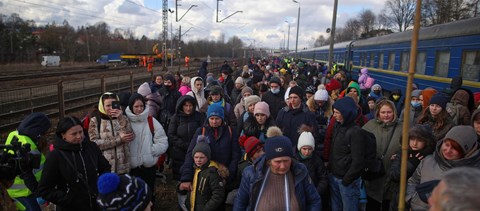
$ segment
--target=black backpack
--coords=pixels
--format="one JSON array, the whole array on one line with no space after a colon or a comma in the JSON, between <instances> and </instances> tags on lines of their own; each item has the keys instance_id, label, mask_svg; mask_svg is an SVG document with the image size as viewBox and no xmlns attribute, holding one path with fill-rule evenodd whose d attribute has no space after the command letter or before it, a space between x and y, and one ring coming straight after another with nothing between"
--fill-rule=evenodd
<instances>
[{"instance_id":1,"label":"black backpack","mask_svg":"<svg viewBox=\"0 0 480 211\"><path fill-rule=\"evenodd\" d=\"M364 158L365 162L364 171L362 174L362 179L367 180L373 180L381 177L385 175L385 168L382 161L385 154L388 148L388 145L381 157L377 157L376 144L376 138L374 134L359 127L359 126L355 126L346 131L346 136L349 141L353 131L360 131L361 136L361 140L365 142L364 146L365 154ZM352 128L357 128L355 130Z\"/></svg>"}]
</instances>

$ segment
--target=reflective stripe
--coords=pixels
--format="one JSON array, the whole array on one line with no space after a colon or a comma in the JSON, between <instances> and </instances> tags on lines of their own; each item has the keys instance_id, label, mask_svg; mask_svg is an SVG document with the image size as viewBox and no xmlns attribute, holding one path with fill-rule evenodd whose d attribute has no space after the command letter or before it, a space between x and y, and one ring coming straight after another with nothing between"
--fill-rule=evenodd
<instances>
[{"instance_id":1,"label":"reflective stripe","mask_svg":"<svg viewBox=\"0 0 480 211\"><path fill-rule=\"evenodd\" d=\"M20 189L27 188L26 185L22 184L14 184L8 189L13 189L11 190L16 189Z\"/></svg>"}]
</instances>

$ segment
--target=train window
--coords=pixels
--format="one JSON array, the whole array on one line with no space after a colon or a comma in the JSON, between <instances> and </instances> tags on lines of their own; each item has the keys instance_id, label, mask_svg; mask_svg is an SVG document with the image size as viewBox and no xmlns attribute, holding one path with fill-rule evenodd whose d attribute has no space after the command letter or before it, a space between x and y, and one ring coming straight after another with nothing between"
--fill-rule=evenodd
<instances>
[{"instance_id":1,"label":"train window","mask_svg":"<svg viewBox=\"0 0 480 211\"><path fill-rule=\"evenodd\" d=\"M362 53L364 54L363 57L364 60L363 61L364 66L367 66L367 53L365 52L366 53Z\"/></svg>"},{"instance_id":2,"label":"train window","mask_svg":"<svg viewBox=\"0 0 480 211\"><path fill-rule=\"evenodd\" d=\"M407 72L409 67L409 52L402 52L401 55L401 64L400 71L405 72Z\"/></svg>"},{"instance_id":3,"label":"train window","mask_svg":"<svg viewBox=\"0 0 480 211\"><path fill-rule=\"evenodd\" d=\"M448 77L448 70L450 58L450 51L437 51L436 57L435 76L446 77Z\"/></svg>"},{"instance_id":4,"label":"train window","mask_svg":"<svg viewBox=\"0 0 480 211\"><path fill-rule=\"evenodd\" d=\"M372 53L370 53L370 62L369 67L374 67L374 63L375 55L372 51Z\"/></svg>"},{"instance_id":5,"label":"train window","mask_svg":"<svg viewBox=\"0 0 480 211\"><path fill-rule=\"evenodd\" d=\"M462 59L462 64L461 69L462 77L466 80L468 80L479 81L480 73L479 74L480 64L480 50L476 50L478 51L467 51L463 52Z\"/></svg>"},{"instance_id":6,"label":"train window","mask_svg":"<svg viewBox=\"0 0 480 211\"><path fill-rule=\"evenodd\" d=\"M380 53L379 58L378 68L383 69L384 61L384 53L382 53L384 52Z\"/></svg>"},{"instance_id":7,"label":"train window","mask_svg":"<svg viewBox=\"0 0 480 211\"><path fill-rule=\"evenodd\" d=\"M426 52L418 52L417 57L416 69L416 73L421 74L425 74L426 62Z\"/></svg>"},{"instance_id":8,"label":"train window","mask_svg":"<svg viewBox=\"0 0 480 211\"><path fill-rule=\"evenodd\" d=\"M393 70L394 69L395 61L395 52L391 52L389 55L388 68L389 70Z\"/></svg>"}]
</instances>

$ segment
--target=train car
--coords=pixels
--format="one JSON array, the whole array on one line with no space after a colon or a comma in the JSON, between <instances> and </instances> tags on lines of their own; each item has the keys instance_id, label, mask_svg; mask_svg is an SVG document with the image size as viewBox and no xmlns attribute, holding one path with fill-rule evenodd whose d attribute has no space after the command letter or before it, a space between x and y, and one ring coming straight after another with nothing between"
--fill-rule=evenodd
<instances>
[{"instance_id":1,"label":"train car","mask_svg":"<svg viewBox=\"0 0 480 211\"><path fill-rule=\"evenodd\" d=\"M480 27L476 27L480 22L480 18L472 18L464 20L422 28L419 35L417 61L415 68L416 72L414 78L414 83L417 83L421 88L432 87L438 90L442 90L450 86L451 77L459 76L463 76L463 86L470 89L474 92L480 92ZM344 60L335 60L337 61L350 62L354 65L351 70L353 76L358 75L359 69L366 67L379 84L387 90L398 88L405 90L409 64L412 33L412 30L382 36L342 43L344 46L338 46L339 51L344 51ZM328 46L324 46L316 49L312 49L302 52L302 57L314 53L316 61L328 54ZM305 59L311 59L306 56ZM337 52L337 46L335 46Z\"/></svg>"}]
</instances>

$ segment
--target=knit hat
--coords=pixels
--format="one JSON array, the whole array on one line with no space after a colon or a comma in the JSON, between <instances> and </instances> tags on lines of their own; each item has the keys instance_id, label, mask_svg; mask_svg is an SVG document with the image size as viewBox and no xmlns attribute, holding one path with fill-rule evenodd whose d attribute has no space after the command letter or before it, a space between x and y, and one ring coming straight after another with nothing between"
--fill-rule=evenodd
<instances>
[{"instance_id":1,"label":"knit hat","mask_svg":"<svg viewBox=\"0 0 480 211\"><path fill-rule=\"evenodd\" d=\"M269 82L271 83L269 84L274 83L275 83L279 85L280 86L281 85L281 81L280 78L276 77L272 77Z\"/></svg>"},{"instance_id":2,"label":"knit hat","mask_svg":"<svg viewBox=\"0 0 480 211\"><path fill-rule=\"evenodd\" d=\"M419 98L420 94L421 96L422 90L416 89L418 90L413 90L411 94L411 97L415 97Z\"/></svg>"},{"instance_id":3,"label":"knit hat","mask_svg":"<svg viewBox=\"0 0 480 211\"><path fill-rule=\"evenodd\" d=\"M101 175L98 179L97 183L99 194L97 197L97 202L100 207L105 210L122 210L143 211L148 205L151 201L151 197L152 193L148 186L142 179L125 174L120 176L114 173L106 173Z\"/></svg>"},{"instance_id":4,"label":"knit hat","mask_svg":"<svg viewBox=\"0 0 480 211\"><path fill-rule=\"evenodd\" d=\"M217 85L214 85L209 88L209 93L210 95L215 94L222 94L222 90L223 90L221 86Z\"/></svg>"},{"instance_id":5,"label":"knit hat","mask_svg":"<svg viewBox=\"0 0 480 211\"><path fill-rule=\"evenodd\" d=\"M244 85L244 81L242 77L237 77L237 79L235 81L236 85L237 83L240 84Z\"/></svg>"},{"instance_id":6,"label":"knit hat","mask_svg":"<svg viewBox=\"0 0 480 211\"><path fill-rule=\"evenodd\" d=\"M323 89L316 91L314 96L314 100L324 101L328 101L329 96L327 91Z\"/></svg>"},{"instance_id":7,"label":"knit hat","mask_svg":"<svg viewBox=\"0 0 480 211\"><path fill-rule=\"evenodd\" d=\"M241 94L242 98L244 94L248 92L248 93L253 94L253 90L249 87L247 86L243 88L242 89Z\"/></svg>"},{"instance_id":8,"label":"knit hat","mask_svg":"<svg viewBox=\"0 0 480 211\"><path fill-rule=\"evenodd\" d=\"M300 149L304 146L309 146L313 148L314 150L315 146L315 143L313 135L311 132L302 132L299 137L298 140L297 148L300 152Z\"/></svg>"},{"instance_id":9,"label":"knit hat","mask_svg":"<svg viewBox=\"0 0 480 211\"><path fill-rule=\"evenodd\" d=\"M211 150L209 144L203 141L199 141L201 142L197 142L195 146L192 151L192 157L195 156L196 152L202 152L210 161L211 155Z\"/></svg>"},{"instance_id":10,"label":"knit hat","mask_svg":"<svg viewBox=\"0 0 480 211\"><path fill-rule=\"evenodd\" d=\"M380 90L381 91L382 89L381 85L377 84L374 84L371 89L371 91L378 90Z\"/></svg>"},{"instance_id":11,"label":"knit hat","mask_svg":"<svg viewBox=\"0 0 480 211\"><path fill-rule=\"evenodd\" d=\"M456 142L462 147L463 151L464 155L465 154L469 153L472 148L476 146L477 142L477 135L473 127L464 125L458 125L460 126L455 126L450 129L443 140L447 140L448 139L452 140Z\"/></svg>"},{"instance_id":12,"label":"knit hat","mask_svg":"<svg viewBox=\"0 0 480 211\"><path fill-rule=\"evenodd\" d=\"M274 136L276 137L269 138L266 140L264 148L265 152L266 160L270 160L279 157L287 156L289 157L293 157L293 150L292 143L288 137L284 136Z\"/></svg>"},{"instance_id":13,"label":"knit hat","mask_svg":"<svg viewBox=\"0 0 480 211\"><path fill-rule=\"evenodd\" d=\"M267 129L266 136L267 138L271 138L277 136L283 136L283 133L279 127L275 126L272 126Z\"/></svg>"},{"instance_id":14,"label":"knit hat","mask_svg":"<svg viewBox=\"0 0 480 211\"><path fill-rule=\"evenodd\" d=\"M24 135L30 137L35 143L39 140L36 139L45 134L49 129L51 127L51 123L49 118L43 113L38 112L34 112L29 115L22 120L17 130L20 135Z\"/></svg>"},{"instance_id":15,"label":"knit hat","mask_svg":"<svg viewBox=\"0 0 480 211\"><path fill-rule=\"evenodd\" d=\"M334 90L342 88L341 87L340 81L339 83L336 79L332 79L325 87L326 87L326 90L330 92Z\"/></svg>"},{"instance_id":16,"label":"knit hat","mask_svg":"<svg viewBox=\"0 0 480 211\"><path fill-rule=\"evenodd\" d=\"M438 94L433 95L431 99L430 100L430 104L429 102L430 106L432 104L436 104L440 106L444 111L446 108L447 101L446 97L445 97L440 93L436 93Z\"/></svg>"},{"instance_id":17,"label":"knit hat","mask_svg":"<svg viewBox=\"0 0 480 211\"><path fill-rule=\"evenodd\" d=\"M206 80L207 84L208 84L212 83L215 79L214 80L213 76L208 76Z\"/></svg>"},{"instance_id":18,"label":"knit hat","mask_svg":"<svg viewBox=\"0 0 480 211\"><path fill-rule=\"evenodd\" d=\"M149 86L148 82L144 82L146 83L141 84L137 90L137 94L138 93L145 97L150 94L152 93L151 90L150 86Z\"/></svg>"},{"instance_id":19,"label":"knit hat","mask_svg":"<svg viewBox=\"0 0 480 211\"><path fill-rule=\"evenodd\" d=\"M245 140L244 145L243 145L247 154L247 156L251 158L257 151L263 148L263 145L259 139L258 140L255 136L251 136Z\"/></svg>"},{"instance_id":20,"label":"knit hat","mask_svg":"<svg viewBox=\"0 0 480 211\"><path fill-rule=\"evenodd\" d=\"M251 105L255 103L257 103L261 101L261 98L259 96L255 95L251 95L245 98L244 99L245 105L247 108Z\"/></svg>"},{"instance_id":21,"label":"knit hat","mask_svg":"<svg viewBox=\"0 0 480 211\"><path fill-rule=\"evenodd\" d=\"M295 86L291 88L289 93L288 96L289 98L291 94L297 94L295 95L299 96L300 99L303 99L303 91L301 87L299 86Z\"/></svg>"},{"instance_id":22,"label":"knit hat","mask_svg":"<svg viewBox=\"0 0 480 211\"><path fill-rule=\"evenodd\" d=\"M208 105L207 114L207 118L209 118L213 116L217 116L221 118L223 121L224 117L224 110L222 106L216 103L215 103Z\"/></svg>"},{"instance_id":23,"label":"knit hat","mask_svg":"<svg viewBox=\"0 0 480 211\"><path fill-rule=\"evenodd\" d=\"M311 85L307 87L305 91L307 93L314 94L316 91L314 86Z\"/></svg>"},{"instance_id":24,"label":"knit hat","mask_svg":"<svg viewBox=\"0 0 480 211\"><path fill-rule=\"evenodd\" d=\"M254 115L258 114L256 113L264 114L268 117L266 118L270 117L269 105L265 102L261 101L263 102L257 102L259 103L255 104L254 111Z\"/></svg>"}]
</instances>

